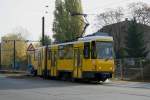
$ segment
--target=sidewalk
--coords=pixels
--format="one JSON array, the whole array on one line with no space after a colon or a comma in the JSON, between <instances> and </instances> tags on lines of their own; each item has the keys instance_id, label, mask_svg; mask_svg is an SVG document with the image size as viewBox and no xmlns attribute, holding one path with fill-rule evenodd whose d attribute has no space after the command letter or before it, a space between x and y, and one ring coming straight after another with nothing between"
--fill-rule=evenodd
<instances>
[{"instance_id":1,"label":"sidewalk","mask_svg":"<svg viewBox=\"0 0 150 100\"><path fill-rule=\"evenodd\" d=\"M20 74L18 73L22 74L21 73L23 74L27 72L26 71L14 70L0 70L0 73L6 74L4 73L9 74L10 73L11 74L16 73Z\"/></svg>"},{"instance_id":2,"label":"sidewalk","mask_svg":"<svg viewBox=\"0 0 150 100\"><path fill-rule=\"evenodd\" d=\"M109 80L105 82L105 85L110 86L120 87L129 88L139 88L150 89L150 82L135 82L129 81L115 80Z\"/></svg>"}]
</instances>

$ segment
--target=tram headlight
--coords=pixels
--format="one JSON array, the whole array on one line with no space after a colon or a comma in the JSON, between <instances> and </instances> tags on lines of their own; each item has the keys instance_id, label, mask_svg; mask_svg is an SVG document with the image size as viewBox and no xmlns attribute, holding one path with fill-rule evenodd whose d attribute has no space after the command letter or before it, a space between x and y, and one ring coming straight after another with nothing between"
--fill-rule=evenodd
<instances>
[{"instance_id":1,"label":"tram headlight","mask_svg":"<svg viewBox=\"0 0 150 100\"><path fill-rule=\"evenodd\" d=\"M101 70L101 67L98 68Z\"/></svg>"},{"instance_id":2,"label":"tram headlight","mask_svg":"<svg viewBox=\"0 0 150 100\"><path fill-rule=\"evenodd\" d=\"M112 66L111 68L110 66L110 70L113 70Z\"/></svg>"}]
</instances>

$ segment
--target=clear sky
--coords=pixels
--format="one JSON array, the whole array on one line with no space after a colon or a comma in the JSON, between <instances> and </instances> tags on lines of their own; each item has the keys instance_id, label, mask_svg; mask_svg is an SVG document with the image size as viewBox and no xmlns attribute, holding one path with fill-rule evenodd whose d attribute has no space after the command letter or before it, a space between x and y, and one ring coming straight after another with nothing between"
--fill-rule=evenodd
<instances>
[{"instance_id":1,"label":"clear sky","mask_svg":"<svg viewBox=\"0 0 150 100\"><path fill-rule=\"evenodd\" d=\"M11 33L21 28L27 29L29 34L26 34L26 39L31 39L38 40L41 34L41 17L44 16L45 16L46 20L46 28L45 26L46 34L47 34L51 36L53 34L51 29L52 29L53 16L53 12L55 8L55 0L0 0L0 37L6 34ZM142 1L147 3L150 4L150 0L82 0L83 7L84 13L95 14L101 13L102 12L106 9L109 8L124 7L129 3L133 2ZM89 16L89 21L91 25L92 26L88 27L86 34L90 34L92 32L96 31L93 24L94 24L94 22L95 16ZM44 7L48 4L49 8ZM45 14L45 11L48 11L48 14Z\"/></svg>"}]
</instances>

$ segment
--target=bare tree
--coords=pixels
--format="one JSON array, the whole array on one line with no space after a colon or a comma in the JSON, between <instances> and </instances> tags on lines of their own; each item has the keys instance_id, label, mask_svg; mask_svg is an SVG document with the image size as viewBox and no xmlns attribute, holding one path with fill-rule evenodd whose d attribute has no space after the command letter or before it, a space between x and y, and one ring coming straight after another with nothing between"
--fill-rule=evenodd
<instances>
[{"instance_id":1,"label":"bare tree","mask_svg":"<svg viewBox=\"0 0 150 100\"><path fill-rule=\"evenodd\" d=\"M128 7L130 11L129 13L130 13L132 18L136 18L137 22L142 24L149 25L150 25L150 6L147 4L143 2L134 2L136 3L132 3L128 5Z\"/></svg>"},{"instance_id":2,"label":"bare tree","mask_svg":"<svg viewBox=\"0 0 150 100\"><path fill-rule=\"evenodd\" d=\"M123 8L119 7L117 8L112 10L108 10L102 13L100 13L97 17L97 24L98 26L97 27L99 28L110 24L117 23L121 21L122 21L124 15L123 10Z\"/></svg>"},{"instance_id":3,"label":"bare tree","mask_svg":"<svg viewBox=\"0 0 150 100\"><path fill-rule=\"evenodd\" d=\"M23 38L25 39L29 37L31 33L25 28L21 26L19 26L15 27L12 31L12 32L17 34L21 36L21 37L25 37Z\"/></svg>"},{"instance_id":4,"label":"bare tree","mask_svg":"<svg viewBox=\"0 0 150 100\"><path fill-rule=\"evenodd\" d=\"M121 41L122 41L121 34L121 23L120 23L123 19L124 17L123 8L120 7L112 10L110 10L106 11L102 13L97 16L97 27L101 28L101 27L109 25L107 26L111 25L110 26L111 28L110 32L112 35L114 39L114 42L115 46L114 44L115 51L117 54L118 59L120 56L120 52L123 47L122 48ZM115 25L112 25L110 24L114 24ZM116 22L118 24L115 24Z\"/></svg>"}]
</instances>

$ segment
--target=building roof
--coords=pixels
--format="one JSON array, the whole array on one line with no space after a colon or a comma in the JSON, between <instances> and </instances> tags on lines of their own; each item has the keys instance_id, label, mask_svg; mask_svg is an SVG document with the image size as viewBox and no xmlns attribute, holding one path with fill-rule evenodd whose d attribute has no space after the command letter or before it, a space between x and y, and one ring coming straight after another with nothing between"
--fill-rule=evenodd
<instances>
[{"instance_id":1,"label":"building roof","mask_svg":"<svg viewBox=\"0 0 150 100\"><path fill-rule=\"evenodd\" d=\"M96 32L94 33L86 36L84 37L95 36L109 36L109 33L103 32Z\"/></svg>"}]
</instances>

